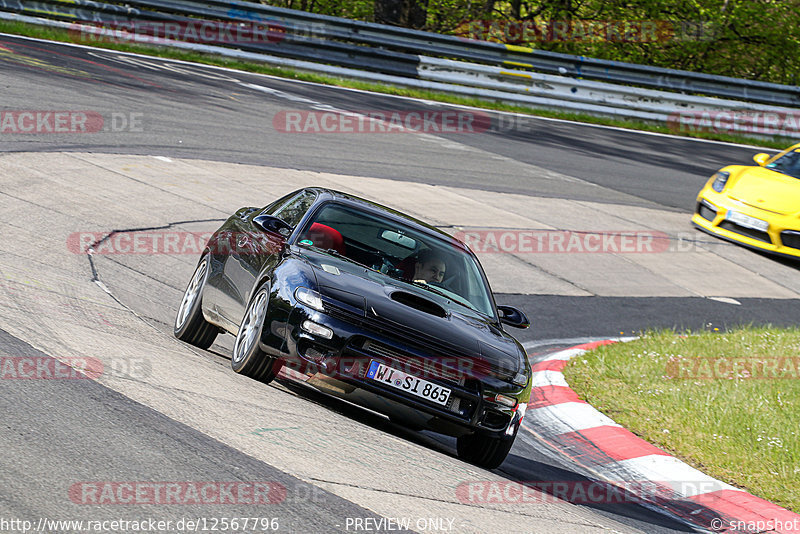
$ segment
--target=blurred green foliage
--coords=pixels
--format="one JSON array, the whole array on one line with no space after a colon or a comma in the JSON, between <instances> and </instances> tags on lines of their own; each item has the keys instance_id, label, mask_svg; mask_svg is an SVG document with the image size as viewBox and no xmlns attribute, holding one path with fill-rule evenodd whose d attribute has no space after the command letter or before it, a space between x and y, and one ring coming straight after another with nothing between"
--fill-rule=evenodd
<instances>
[{"instance_id":1,"label":"blurred green foliage","mask_svg":"<svg viewBox=\"0 0 800 534\"><path fill-rule=\"evenodd\" d=\"M384 23L565 53L795 85L800 77L800 0L436 0L276 0L262 3L323 14Z\"/></svg>"}]
</instances>

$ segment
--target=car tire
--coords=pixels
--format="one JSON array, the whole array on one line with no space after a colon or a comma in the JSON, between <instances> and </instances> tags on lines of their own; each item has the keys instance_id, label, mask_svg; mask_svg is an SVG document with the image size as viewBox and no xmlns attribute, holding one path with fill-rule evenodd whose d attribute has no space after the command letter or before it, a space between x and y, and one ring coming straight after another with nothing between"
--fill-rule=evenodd
<instances>
[{"instance_id":1,"label":"car tire","mask_svg":"<svg viewBox=\"0 0 800 534\"><path fill-rule=\"evenodd\" d=\"M269 283L263 283L251 298L246 310L235 341L231 363L231 367L235 372L265 383L269 383L276 377L282 366L281 360L269 356L258 346L267 313L270 292Z\"/></svg>"},{"instance_id":2,"label":"car tire","mask_svg":"<svg viewBox=\"0 0 800 534\"><path fill-rule=\"evenodd\" d=\"M201 259L185 291L176 315L174 330L175 337L183 341L203 349L210 347L219 333L218 327L206 321L202 312L202 302L203 292L210 269L210 257L207 253Z\"/></svg>"},{"instance_id":3,"label":"car tire","mask_svg":"<svg viewBox=\"0 0 800 534\"><path fill-rule=\"evenodd\" d=\"M457 438L457 453L459 458L465 461L487 469L494 469L500 466L506 458L513 445L519 425L515 423L511 423L516 425L513 435L509 436L498 437L478 432L471 434L461 436Z\"/></svg>"}]
</instances>

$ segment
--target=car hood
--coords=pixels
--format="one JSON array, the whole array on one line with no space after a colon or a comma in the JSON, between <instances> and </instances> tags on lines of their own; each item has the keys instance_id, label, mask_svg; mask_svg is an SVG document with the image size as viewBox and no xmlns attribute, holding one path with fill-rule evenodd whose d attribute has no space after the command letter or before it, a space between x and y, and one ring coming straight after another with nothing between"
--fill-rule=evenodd
<instances>
[{"instance_id":1,"label":"car hood","mask_svg":"<svg viewBox=\"0 0 800 534\"><path fill-rule=\"evenodd\" d=\"M747 205L785 215L800 211L800 180L762 167L744 167L739 172L737 178L727 192L728 196Z\"/></svg>"},{"instance_id":2,"label":"car hood","mask_svg":"<svg viewBox=\"0 0 800 534\"><path fill-rule=\"evenodd\" d=\"M524 353L514 338L499 328L488 318L454 303L446 298L336 257L301 248L301 254L314 268L320 294L339 303L344 303L352 313L360 309L365 320L370 323L383 322L396 332L402 332L404 342L442 349L442 352L480 360L499 376L512 377L519 371L526 360Z\"/></svg>"}]
</instances>

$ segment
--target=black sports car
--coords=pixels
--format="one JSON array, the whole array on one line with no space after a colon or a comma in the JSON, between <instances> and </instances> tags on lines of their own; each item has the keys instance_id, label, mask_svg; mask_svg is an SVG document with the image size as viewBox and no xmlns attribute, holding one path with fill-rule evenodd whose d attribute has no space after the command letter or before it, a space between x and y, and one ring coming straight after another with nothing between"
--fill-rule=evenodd
<instances>
[{"instance_id":1,"label":"black sports car","mask_svg":"<svg viewBox=\"0 0 800 534\"><path fill-rule=\"evenodd\" d=\"M498 467L509 453L524 414L531 391L531 371L524 349L502 326L529 327L527 316L513 307L496 305L484 273L475 255L460 241L435 228L396 211L351 195L319 188L306 188L292 193L263 208L241 208L211 236L181 302L175 324L176 338L206 349L223 330L237 336L231 361L233 370L268 384L281 371L318 389L381 412L394 421L415 429L427 429L456 437L459 458L487 468Z\"/></svg>"}]
</instances>

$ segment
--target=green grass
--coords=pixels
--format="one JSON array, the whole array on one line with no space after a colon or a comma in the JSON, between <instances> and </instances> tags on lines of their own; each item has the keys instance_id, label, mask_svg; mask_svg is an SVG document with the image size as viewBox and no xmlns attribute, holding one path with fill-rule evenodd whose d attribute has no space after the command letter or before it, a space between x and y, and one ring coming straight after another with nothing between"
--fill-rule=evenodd
<instances>
[{"instance_id":1,"label":"green grass","mask_svg":"<svg viewBox=\"0 0 800 534\"><path fill-rule=\"evenodd\" d=\"M682 459L705 473L794 511L800 510L800 330L764 327L738 329L723 333L705 332L680 335L673 331L649 332L636 341L605 346L573 359L565 369L566 378L572 388L585 400L639 436Z\"/></svg>"},{"instance_id":2,"label":"green grass","mask_svg":"<svg viewBox=\"0 0 800 534\"><path fill-rule=\"evenodd\" d=\"M542 109L482 99L456 96L441 92L400 87L360 81L271 66L264 63L229 59L222 56L184 51L151 45L81 40L76 40L75 33L63 29L46 27L11 21L0 21L0 32L65 42L75 42L100 48L147 54L155 56L221 66L233 69L325 84L365 90L380 93L405 96L492 110L513 112L542 117L552 118L645 131L677 135L781 149L794 143L791 139L781 138L765 139L734 135L705 132L689 132L677 133L664 125L635 120L629 120L601 117L585 114Z\"/></svg>"}]
</instances>

